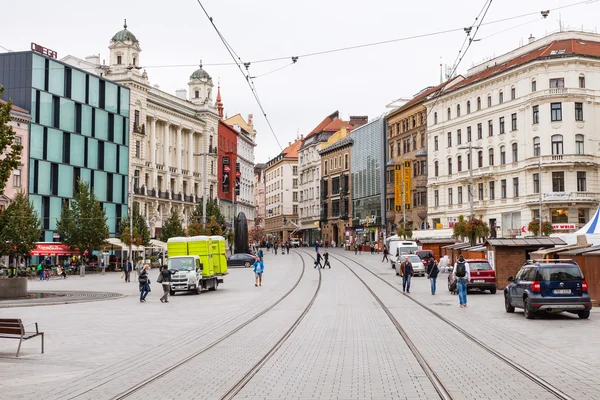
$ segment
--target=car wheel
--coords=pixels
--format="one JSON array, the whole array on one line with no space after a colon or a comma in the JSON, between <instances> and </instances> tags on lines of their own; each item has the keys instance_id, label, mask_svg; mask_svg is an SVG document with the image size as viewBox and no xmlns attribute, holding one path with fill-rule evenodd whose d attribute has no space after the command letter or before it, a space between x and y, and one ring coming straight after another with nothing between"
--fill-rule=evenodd
<instances>
[{"instance_id":1,"label":"car wheel","mask_svg":"<svg viewBox=\"0 0 600 400\"><path fill-rule=\"evenodd\" d=\"M497 288L492 288L491 290L490 288L490 293L492 294L496 294Z\"/></svg>"},{"instance_id":2,"label":"car wheel","mask_svg":"<svg viewBox=\"0 0 600 400\"><path fill-rule=\"evenodd\" d=\"M528 319L534 319L535 317L535 312L533 312L530 308L530 301L527 297L525 300L524 298L524 314L527 320Z\"/></svg>"},{"instance_id":3,"label":"car wheel","mask_svg":"<svg viewBox=\"0 0 600 400\"><path fill-rule=\"evenodd\" d=\"M510 300L507 294L505 294L505 309L507 313L514 313L515 309L516 308L512 306L510 302Z\"/></svg>"},{"instance_id":4,"label":"car wheel","mask_svg":"<svg viewBox=\"0 0 600 400\"><path fill-rule=\"evenodd\" d=\"M582 319L588 319L590 315L590 311L588 310L586 311L580 311L578 314L579 318Z\"/></svg>"},{"instance_id":5,"label":"car wheel","mask_svg":"<svg viewBox=\"0 0 600 400\"><path fill-rule=\"evenodd\" d=\"M391 262L391 268L393 269L397 268L395 266L395 263L393 262Z\"/></svg>"},{"instance_id":6,"label":"car wheel","mask_svg":"<svg viewBox=\"0 0 600 400\"><path fill-rule=\"evenodd\" d=\"M249 261L246 261L244 264L245 267L248 268L252 265L251 264Z\"/></svg>"}]
</instances>

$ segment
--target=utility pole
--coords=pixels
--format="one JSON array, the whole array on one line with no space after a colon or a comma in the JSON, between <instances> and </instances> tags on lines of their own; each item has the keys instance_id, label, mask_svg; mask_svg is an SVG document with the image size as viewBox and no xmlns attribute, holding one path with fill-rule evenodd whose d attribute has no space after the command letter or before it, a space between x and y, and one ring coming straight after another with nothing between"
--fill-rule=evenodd
<instances>
[{"instance_id":1,"label":"utility pole","mask_svg":"<svg viewBox=\"0 0 600 400\"><path fill-rule=\"evenodd\" d=\"M468 194L470 198L470 220L472 221L474 218L474 203L473 188L474 184L473 177L473 160L472 155L473 149L482 149L482 146L473 146L471 141L468 146L462 146L457 149L462 150L468 149L469 151L468 157L469 173L469 187Z\"/></svg>"},{"instance_id":2,"label":"utility pole","mask_svg":"<svg viewBox=\"0 0 600 400\"><path fill-rule=\"evenodd\" d=\"M541 233L542 229L542 195L541 186L542 188L541 181L542 172L541 165L541 148L540 150L540 154L538 160L538 181L539 201L539 229Z\"/></svg>"},{"instance_id":3,"label":"utility pole","mask_svg":"<svg viewBox=\"0 0 600 400\"><path fill-rule=\"evenodd\" d=\"M130 205L129 220L129 231L131 239L130 241L129 250L129 263L130 261L133 269L132 245L133 239L133 209L134 203L133 198L133 194L135 182L135 177L134 177L129 186L130 186L129 191ZM125 268L128 268L127 264Z\"/></svg>"}]
</instances>

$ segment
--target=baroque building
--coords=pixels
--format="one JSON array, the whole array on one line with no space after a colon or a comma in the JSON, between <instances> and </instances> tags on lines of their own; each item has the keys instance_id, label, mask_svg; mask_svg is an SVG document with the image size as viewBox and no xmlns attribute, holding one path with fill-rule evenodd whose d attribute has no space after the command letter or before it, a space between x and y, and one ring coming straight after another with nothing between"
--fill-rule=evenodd
<instances>
[{"instance_id":1,"label":"baroque building","mask_svg":"<svg viewBox=\"0 0 600 400\"><path fill-rule=\"evenodd\" d=\"M489 224L494 235L508 237L522 234L531 220L541 218L551 222L556 230L574 231L586 223L599 203L598 146L600 139L598 123L595 117L600 110L598 94L600 83L600 35L575 32L560 32L536 41L532 37L528 44L470 69L467 74L438 97L427 100L425 104L429 111L428 126L428 153L429 169L428 216L433 226L452 227L459 215L470 216L470 198L473 202L473 213Z\"/></svg>"},{"instance_id":2,"label":"baroque building","mask_svg":"<svg viewBox=\"0 0 600 400\"><path fill-rule=\"evenodd\" d=\"M12 119L9 123L15 133L14 144L22 146L20 165L17 169L13 170L6 183L4 194L0 195L0 210L5 209L20 191L28 192L28 170L29 164L28 160L29 148L29 129L31 121L31 114L27 110L13 104L10 113ZM0 99L0 103L7 104L5 100ZM11 148L8 146L5 152Z\"/></svg>"}]
</instances>

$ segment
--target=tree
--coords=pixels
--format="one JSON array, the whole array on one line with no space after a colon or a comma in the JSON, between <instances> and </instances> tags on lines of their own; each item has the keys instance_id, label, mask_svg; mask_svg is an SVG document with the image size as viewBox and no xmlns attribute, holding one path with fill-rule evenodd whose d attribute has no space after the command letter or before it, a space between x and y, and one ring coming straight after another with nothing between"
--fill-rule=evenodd
<instances>
[{"instance_id":1,"label":"tree","mask_svg":"<svg viewBox=\"0 0 600 400\"><path fill-rule=\"evenodd\" d=\"M265 230L259 226L256 226L249 230L249 238L254 242L260 243L263 239L265 236Z\"/></svg>"},{"instance_id":2,"label":"tree","mask_svg":"<svg viewBox=\"0 0 600 400\"><path fill-rule=\"evenodd\" d=\"M131 233L128 223L124 228L122 234L121 232L120 238L121 242L127 246L138 246L142 245L143 239L138 231L134 226L133 233Z\"/></svg>"},{"instance_id":3,"label":"tree","mask_svg":"<svg viewBox=\"0 0 600 400\"><path fill-rule=\"evenodd\" d=\"M176 211L172 209L170 214L168 218L163 225L162 229L160 232L160 241L167 242L169 238L176 237L184 236L185 232L183 228L182 223Z\"/></svg>"},{"instance_id":4,"label":"tree","mask_svg":"<svg viewBox=\"0 0 600 400\"><path fill-rule=\"evenodd\" d=\"M547 221L543 221L541 225L541 229L540 230L540 225L538 220L534 219L528 224L528 229L534 236L538 236L540 233L545 236L548 236L555 231L551 223Z\"/></svg>"},{"instance_id":5,"label":"tree","mask_svg":"<svg viewBox=\"0 0 600 400\"><path fill-rule=\"evenodd\" d=\"M27 195L23 192L19 192L13 201L2 214L0 218L0 243L6 244L4 253L12 257L23 257L28 258L32 250L36 247L36 243L39 239L41 234L41 225L39 217L32 203L29 202Z\"/></svg>"},{"instance_id":6,"label":"tree","mask_svg":"<svg viewBox=\"0 0 600 400\"><path fill-rule=\"evenodd\" d=\"M139 211L139 204L134 202L133 209L133 227L134 239L137 233L141 237L141 241L138 245L142 245L146 247L150 246L151 237L146 220ZM129 234L129 216L128 216L121 219L117 232L118 231L120 237L125 233ZM129 247L129 243L123 242L125 244ZM133 241L136 243L136 240Z\"/></svg>"},{"instance_id":7,"label":"tree","mask_svg":"<svg viewBox=\"0 0 600 400\"><path fill-rule=\"evenodd\" d=\"M205 228L201 225L203 223L197 222L190 224L186 232L187 236L222 236L223 231L220 224L216 220L216 219L213 215L208 223L207 223Z\"/></svg>"},{"instance_id":8,"label":"tree","mask_svg":"<svg viewBox=\"0 0 600 400\"><path fill-rule=\"evenodd\" d=\"M409 227L407 223L401 223L398 228L397 230L397 234L405 239L411 239L412 237L412 231L410 227Z\"/></svg>"},{"instance_id":9,"label":"tree","mask_svg":"<svg viewBox=\"0 0 600 400\"><path fill-rule=\"evenodd\" d=\"M106 215L100 203L86 181L78 181L78 185L74 198L69 202L65 200L61 213L60 220L57 221L56 231L60 235L62 242L74 249L78 249L82 257L87 250L89 258L94 250L99 250L109 236L109 232Z\"/></svg>"},{"instance_id":10,"label":"tree","mask_svg":"<svg viewBox=\"0 0 600 400\"><path fill-rule=\"evenodd\" d=\"M214 216L216 222L221 226L221 231L225 231L227 229L225 217L222 214L217 203L217 199L207 199L207 211L206 215L207 219L207 226ZM202 224L202 218L203 202L201 198L195 210L190 217L190 224L198 223Z\"/></svg>"},{"instance_id":11,"label":"tree","mask_svg":"<svg viewBox=\"0 0 600 400\"><path fill-rule=\"evenodd\" d=\"M15 136L15 132L9 124L12 119L10 113L12 109L12 101L10 100L6 103L0 103L0 153L3 156L0 160L0 195L4 194L6 184L13 170L15 170L20 164L22 146L14 143ZM2 98L4 87L0 86L0 98Z\"/></svg>"}]
</instances>

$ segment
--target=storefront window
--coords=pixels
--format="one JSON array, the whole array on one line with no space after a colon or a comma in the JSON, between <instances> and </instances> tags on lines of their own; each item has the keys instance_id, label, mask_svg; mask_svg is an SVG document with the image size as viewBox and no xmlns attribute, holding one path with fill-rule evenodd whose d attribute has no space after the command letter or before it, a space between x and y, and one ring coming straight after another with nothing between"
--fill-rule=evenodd
<instances>
[{"instance_id":1,"label":"storefront window","mask_svg":"<svg viewBox=\"0 0 600 400\"><path fill-rule=\"evenodd\" d=\"M589 220L589 209L578 209L578 223L583 225L587 223Z\"/></svg>"},{"instance_id":2,"label":"storefront window","mask_svg":"<svg viewBox=\"0 0 600 400\"><path fill-rule=\"evenodd\" d=\"M551 209L552 221L552 223L568 223L568 213L569 215L568 209L564 208L560 208L562 209Z\"/></svg>"}]
</instances>

